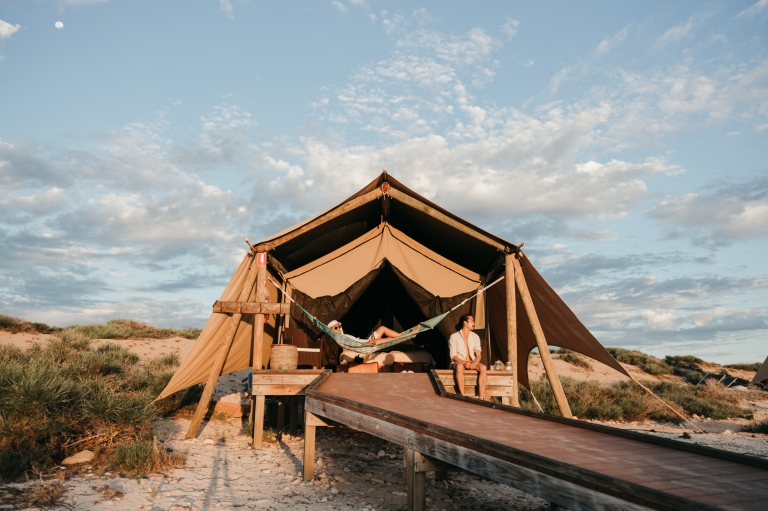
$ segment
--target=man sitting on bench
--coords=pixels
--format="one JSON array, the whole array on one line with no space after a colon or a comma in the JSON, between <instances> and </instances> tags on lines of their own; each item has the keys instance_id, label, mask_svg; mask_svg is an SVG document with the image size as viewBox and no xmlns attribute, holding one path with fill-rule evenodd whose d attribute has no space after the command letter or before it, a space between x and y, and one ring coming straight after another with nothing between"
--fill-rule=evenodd
<instances>
[{"instance_id":1,"label":"man sitting on bench","mask_svg":"<svg viewBox=\"0 0 768 511\"><path fill-rule=\"evenodd\" d=\"M478 393L481 401L484 397L487 376L486 366L480 362L481 352L481 345L479 336L472 331L475 325L473 315L465 314L460 317L459 323L460 329L449 337L449 351L457 389L460 395L465 396L464 374L465 370L476 370L478 374L477 379Z\"/></svg>"}]
</instances>

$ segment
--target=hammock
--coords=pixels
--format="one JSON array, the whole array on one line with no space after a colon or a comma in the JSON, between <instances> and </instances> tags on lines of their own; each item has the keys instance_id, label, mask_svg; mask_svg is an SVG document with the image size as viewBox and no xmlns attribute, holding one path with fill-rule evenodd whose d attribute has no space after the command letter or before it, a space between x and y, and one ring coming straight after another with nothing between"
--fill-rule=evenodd
<instances>
[{"instance_id":1,"label":"hammock","mask_svg":"<svg viewBox=\"0 0 768 511\"><path fill-rule=\"evenodd\" d=\"M338 344L344 348L362 354L369 354L395 345L411 339L420 333L433 329L449 314L472 298L473 298L505 278L502 276L492 283L482 288L476 293L462 301L451 309L437 316L419 323L419 325L411 328L403 332L398 336L377 344L369 344L364 342L360 342L358 339L333 330L296 303L291 297L284 293L305 315L309 319L310 323L321 330ZM278 289L282 288L270 278L272 282Z\"/></svg>"}]
</instances>

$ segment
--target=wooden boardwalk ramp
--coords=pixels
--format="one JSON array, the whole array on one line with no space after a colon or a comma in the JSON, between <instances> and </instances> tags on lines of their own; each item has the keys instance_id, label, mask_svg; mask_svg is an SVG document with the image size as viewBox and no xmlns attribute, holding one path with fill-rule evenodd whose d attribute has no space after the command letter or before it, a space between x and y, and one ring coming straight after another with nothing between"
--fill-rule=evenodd
<instances>
[{"instance_id":1,"label":"wooden boardwalk ramp","mask_svg":"<svg viewBox=\"0 0 768 511\"><path fill-rule=\"evenodd\" d=\"M324 425L323 418L344 424L404 447L408 468L408 509L424 509L424 471L440 470L443 463L504 483L571 510L732 510L768 510L768 460L723 451L594 424L531 412L443 393L438 380L432 374L351 374L325 372L306 390L305 478L313 475L315 426Z\"/></svg>"}]
</instances>

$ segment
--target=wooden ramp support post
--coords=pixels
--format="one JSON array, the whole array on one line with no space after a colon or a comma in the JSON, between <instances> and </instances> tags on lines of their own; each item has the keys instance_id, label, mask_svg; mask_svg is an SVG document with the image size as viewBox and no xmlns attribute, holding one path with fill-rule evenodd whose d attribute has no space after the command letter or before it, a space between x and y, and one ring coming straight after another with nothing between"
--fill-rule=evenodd
<instances>
[{"instance_id":1,"label":"wooden ramp support post","mask_svg":"<svg viewBox=\"0 0 768 511\"><path fill-rule=\"evenodd\" d=\"M436 472L436 477L439 473L440 480L446 480L448 470L455 470L457 468L436 459L422 454L412 449L404 447L404 458L406 470L407 496L407 511L426 511L426 472Z\"/></svg>"},{"instance_id":2,"label":"wooden ramp support post","mask_svg":"<svg viewBox=\"0 0 768 511\"><path fill-rule=\"evenodd\" d=\"M537 343L543 365L555 397L562 416L567 418L571 418L572 414L560 381L556 373L542 327L540 323L518 259L516 254L513 254L512 261L514 268L514 276L529 320Z\"/></svg>"},{"instance_id":3,"label":"wooden ramp support post","mask_svg":"<svg viewBox=\"0 0 768 511\"><path fill-rule=\"evenodd\" d=\"M262 395L252 396L253 424L253 435L252 445L253 449L260 449L262 444L265 409L265 402L266 396ZM264 314L254 314L254 321L252 355L252 362L251 366L254 373L262 370L262 360L264 329ZM267 259L267 252L256 252L256 264L257 268L255 301L260 303L264 302L266 297Z\"/></svg>"},{"instance_id":4,"label":"wooden ramp support post","mask_svg":"<svg viewBox=\"0 0 768 511\"><path fill-rule=\"evenodd\" d=\"M304 443L303 480L307 481L314 480L315 452L316 427L328 426L328 424L315 415L309 412L305 412L304 424L305 422Z\"/></svg>"},{"instance_id":5,"label":"wooden ramp support post","mask_svg":"<svg viewBox=\"0 0 768 511\"><path fill-rule=\"evenodd\" d=\"M507 359L511 364L513 369L512 394L510 397L502 397L502 404L510 404L519 408L518 383L517 332L516 300L515 285L515 268L513 260L517 258L514 253L507 253L505 256L505 272L507 331Z\"/></svg>"},{"instance_id":6,"label":"wooden ramp support post","mask_svg":"<svg viewBox=\"0 0 768 511\"><path fill-rule=\"evenodd\" d=\"M243 314L235 313L230 320L227 332L223 339L196 410L186 436L187 439L194 438L197 434L198 429L208 409L213 392L218 378L221 374L241 320ZM254 286L254 282L257 278L257 265L252 261L250 268L240 294L240 302L246 302Z\"/></svg>"}]
</instances>

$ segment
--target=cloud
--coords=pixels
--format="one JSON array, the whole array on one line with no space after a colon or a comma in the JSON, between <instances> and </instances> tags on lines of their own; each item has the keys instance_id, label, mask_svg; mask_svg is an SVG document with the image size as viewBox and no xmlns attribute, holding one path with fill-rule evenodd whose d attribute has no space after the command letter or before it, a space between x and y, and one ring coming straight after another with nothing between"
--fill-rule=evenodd
<instances>
[{"instance_id":1,"label":"cloud","mask_svg":"<svg viewBox=\"0 0 768 511\"><path fill-rule=\"evenodd\" d=\"M505 23L501 25L502 32L511 40L516 34L518 30L520 23L519 21L509 17L508 15L504 18L506 19Z\"/></svg>"},{"instance_id":2,"label":"cloud","mask_svg":"<svg viewBox=\"0 0 768 511\"><path fill-rule=\"evenodd\" d=\"M233 18L233 7L230 1L231 0L219 0L219 4L220 10L222 10L225 14L225 16L229 18Z\"/></svg>"},{"instance_id":3,"label":"cloud","mask_svg":"<svg viewBox=\"0 0 768 511\"><path fill-rule=\"evenodd\" d=\"M752 17L756 15L762 11L768 4L768 0L758 0L757 2L748 8L742 11L733 18L736 19L743 17Z\"/></svg>"},{"instance_id":4,"label":"cloud","mask_svg":"<svg viewBox=\"0 0 768 511\"><path fill-rule=\"evenodd\" d=\"M0 40L11 37L15 33L22 27L19 24L13 25L1 19L0 20Z\"/></svg>"},{"instance_id":5,"label":"cloud","mask_svg":"<svg viewBox=\"0 0 768 511\"><path fill-rule=\"evenodd\" d=\"M631 24L626 26L612 37L604 39L597 46L594 53L598 56L602 56L606 54L616 47L624 43L626 39Z\"/></svg>"},{"instance_id":6,"label":"cloud","mask_svg":"<svg viewBox=\"0 0 768 511\"><path fill-rule=\"evenodd\" d=\"M648 210L647 214L661 223L665 228L669 237L686 237L694 243L708 246L713 248L741 239L763 238L768 235L768 176L762 175L743 182L718 182L699 192L667 197L656 206Z\"/></svg>"},{"instance_id":7,"label":"cloud","mask_svg":"<svg viewBox=\"0 0 768 511\"><path fill-rule=\"evenodd\" d=\"M659 37L654 45L655 48L660 49L670 44L678 41L689 35L692 31L695 25L695 22L693 16L691 18L667 30L663 35Z\"/></svg>"},{"instance_id":8,"label":"cloud","mask_svg":"<svg viewBox=\"0 0 768 511\"><path fill-rule=\"evenodd\" d=\"M346 12L347 11L347 7L344 4L337 0L333 0L332 5L340 11L342 12Z\"/></svg>"}]
</instances>

